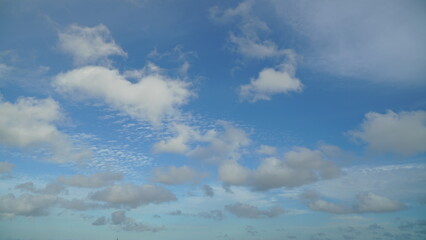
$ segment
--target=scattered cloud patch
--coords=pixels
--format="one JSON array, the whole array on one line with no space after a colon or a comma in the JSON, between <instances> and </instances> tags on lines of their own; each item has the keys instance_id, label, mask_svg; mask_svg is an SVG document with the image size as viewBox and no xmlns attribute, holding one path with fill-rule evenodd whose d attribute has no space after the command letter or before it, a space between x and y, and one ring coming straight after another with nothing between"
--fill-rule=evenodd
<instances>
[{"instance_id":1,"label":"scattered cloud patch","mask_svg":"<svg viewBox=\"0 0 426 240\"><path fill-rule=\"evenodd\" d=\"M28 182L20 184L19 184L15 186L15 189L18 189L22 191L26 191L34 193L43 194L47 194L56 195L62 193L66 193L67 191L66 187L63 185L59 183L51 183L47 184L44 188L39 188L41 189L36 188L33 182Z\"/></svg>"},{"instance_id":2,"label":"scattered cloud patch","mask_svg":"<svg viewBox=\"0 0 426 240\"><path fill-rule=\"evenodd\" d=\"M16 166L8 162L0 162L0 174L6 173L12 171L12 169Z\"/></svg>"},{"instance_id":3,"label":"scattered cloud patch","mask_svg":"<svg viewBox=\"0 0 426 240\"><path fill-rule=\"evenodd\" d=\"M127 56L127 53L119 46L115 42L112 38L109 29L101 24L94 27L86 27L75 25L71 25L64 31L59 33L59 48L64 52L71 55L76 65L95 64L99 63L109 65L110 61L107 57L114 55Z\"/></svg>"},{"instance_id":4,"label":"scattered cloud patch","mask_svg":"<svg viewBox=\"0 0 426 240\"><path fill-rule=\"evenodd\" d=\"M291 92L299 92L303 90L303 85L299 79L294 76L294 71L295 67L290 64L285 64L277 69L271 68L266 68L262 70L259 74L258 78L252 79L249 84L244 85L240 86L238 90L239 94L241 100L245 101L254 102L261 100L270 100L273 95Z\"/></svg>"},{"instance_id":5,"label":"scattered cloud patch","mask_svg":"<svg viewBox=\"0 0 426 240\"><path fill-rule=\"evenodd\" d=\"M363 122L358 130L349 131L349 135L356 139L362 140L367 143L369 149L379 152L390 152L403 155L409 155L418 154L426 151L426 111L420 111L402 112L396 113L390 110L383 114L375 112L370 112L366 114Z\"/></svg>"},{"instance_id":6,"label":"scattered cloud patch","mask_svg":"<svg viewBox=\"0 0 426 240\"><path fill-rule=\"evenodd\" d=\"M155 125L159 125L163 117L176 115L178 112L177 108L186 103L193 94L189 89L189 83L175 79L171 79L158 73L152 73L138 78L136 84L126 79L117 69L110 69L100 66L88 66L76 69L60 74L55 77L54 84L58 91L65 93L69 93L79 95L84 98L97 99L102 101L113 108L122 112L138 120L149 121Z\"/></svg>"},{"instance_id":7,"label":"scattered cloud patch","mask_svg":"<svg viewBox=\"0 0 426 240\"><path fill-rule=\"evenodd\" d=\"M104 202L113 206L120 206L132 208L135 208L139 206L148 204L153 203L157 204L176 200L176 196L172 193L166 189L158 186L146 184L144 185L122 184L120 185L114 185L110 187L104 189L90 194L90 198L94 200Z\"/></svg>"},{"instance_id":8,"label":"scattered cloud patch","mask_svg":"<svg viewBox=\"0 0 426 240\"><path fill-rule=\"evenodd\" d=\"M103 216L98 218L91 224L97 226L103 225L106 225L107 221L105 217Z\"/></svg>"},{"instance_id":9,"label":"scattered cloud patch","mask_svg":"<svg viewBox=\"0 0 426 240\"><path fill-rule=\"evenodd\" d=\"M267 210L263 210L251 205L242 203L236 203L234 204L226 205L225 208L228 211L238 217L245 218L271 218L276 217L284 213L284 210L280 207L279 206L273 207Z\"/></svg>"},{"instance_id":10,"label":"scattered cloud patch","mask_svg":"<svg viewBox=\"0 0 426 240\"><path fill-rule=\"evenodd\" d=\"M259 154L266 155L275 155L277 151L278 150L274 147L266 145L261 145L256 152Z\"/></svg>"},{"instance_id":11,"label":"scattered cloud patch","mask_svg":"<svg viewBox=\"0 0 426 240\"><path fill-rule=\"evenodd\" d=\"M53 206L57 202L57 198L51 195L36 195L24 194L18 197L13 194L8 194L0 197L0 214L4 216L12 217L17 216L43 216L48 215L48 209Z\"/></svg>"},{"instance_id":12,"label":"scattered cloud patch","mask_svg":"<svg viewBox=\"0 0 426 240\"><path fill-rule=\"evenodd\" d=\"M227 184L248 186L257 191L265 191L276 188L287 187L297 187L323 180L335 178L341 175L341 171L339 167L335 165L332 161L328 160L326 154L319 150L313 150L301 147L297 147L286 153L283 160L273 157L265 158L257 168L253 170L244 167L236 162L232 162L221 165L219 169L219 175L221 180Z\"/></svg>"},{"instance_id":13,"label":"scattered cloud patch","mask_svg":"<svg viewBox=\"0 0 426 240\"><path fill-rule=\"evenodd\" d=\"M196 183L206 176L206 174L200 173L199 173L190 167L186 166L177 167L173 166L169 166L166 168L158 168L154 170L154 173L153 180L157 182L169 185L185 184L190 183Z\"/></svg>"},{"instance_id":14,"label":"scattered cloud patch","mask_svg":"<svg viewBox=\"0 0 426 240\"><path fill-rule=\"evenodd\" d=\"M52 162L61 163L72 161L78 161L84 159L90 153L86 152L74 152L73 147L68 136L59 131L54 124L63 119L59 104L51 98L44 99L26 98L21 97L15 103L5 102L0 102L0 143L7 146L24 148L39 147L48 147L53 152L53 156L47 160Z\"/></svg>"},{"instance_id":15,"label":"scattered cloud patch","mask_svg":"<svg viewBox=\"0 0 426 240\"><path fill-rule=\"evenodd\" d=\"M214 189L212 187L208 185L204 185L203 188L204 195L208 197L213 197L214 195Z\"/></svg>"}]
</instances>

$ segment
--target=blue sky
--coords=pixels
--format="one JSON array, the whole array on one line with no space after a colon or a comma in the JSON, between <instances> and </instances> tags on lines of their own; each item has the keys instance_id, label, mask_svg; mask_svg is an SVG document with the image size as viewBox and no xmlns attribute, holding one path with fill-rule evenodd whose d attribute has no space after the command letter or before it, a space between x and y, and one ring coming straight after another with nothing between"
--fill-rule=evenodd
<instances>
[{"instance_id":1,"label":"blue sky","mask_svg":"<svg viewBox=\"0 0 426 240\"><path fill-rule=\"evenodd\" d=\"M424 239L426 235L426 163L426 28L426 4L422 1L288 1L266 0L218 1L169 0L0 1L0 240L89 239L262 239L268 240L283 239Z\"/></svg>"}]
</instances>

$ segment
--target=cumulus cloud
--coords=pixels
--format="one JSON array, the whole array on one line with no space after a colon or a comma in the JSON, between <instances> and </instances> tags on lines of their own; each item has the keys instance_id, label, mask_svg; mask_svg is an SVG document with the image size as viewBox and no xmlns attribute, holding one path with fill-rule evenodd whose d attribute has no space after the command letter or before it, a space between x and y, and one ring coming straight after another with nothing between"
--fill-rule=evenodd
<instances>
[{"instance_id":1,"label":"cumulus cloud","mask_svg":"<svg viewBox=\"0 0 426 240\"><path fill-rule=\"evenodd\" d=\"M0 197L0 213L1 215L13 217L18 215L23 216L43 216L48 215L48 209L56 203L57 198L51 195L34 195L24 194L18 197L12 194L8 194Z\"/></svg>"},{"instance_id":2,"label":"cumulus cloud","mask_svg":"<svg viewBox=\"0 0 426 240\"><path fill-rule=\"evenodd\" d=\"M282 26L291 26L308 44L301 49L307 63L317 69L330 72L337 75L364 78L374 81L391 81L403 83L423 82L426 71L426 55L422 53L426 52L426 30L423 25L426 21L425 6L422 1L370 1L366 0L356 1L340 1L336 0L330 1L293 1L271 0L272 6L278 18L282 19Z\"/></svg>"},{"instance_id":3,"label":"cumulus cloud","mask_svg":"<svg viewBox=\"0 0 426 240\"><path fill-rule=\"evenodd\" d=\"M65 186L59 183L51 183L47 184L44 188L36 188L33 182L27 182L25 183L19 184L15 186L15 189L18 189L22 191L28 191L33 193L46 194L50 194L55 195L61 193L67 192L67 190Z\"/></svg>"},{"instance_id":4,"label":"cumulus cloud","mask_svg":"<svg viewBox=\"0 0 426 240\"><path fill-rule=\"evenodd\" d=\"M370 112L366 114L363 122L358 130L349 131L349 135L355 138L366 142L371 150L382 152L391 152L403 155L409 155L421 153L426 151L426 111L420 111L402 112L396 113L390 110L383 114L375 112Z\"/></svg>"},{"instance_id":5,"label":"cumulus cloud","mask_svg":"<svg viewBox=\"0 0 426 240\"><path fill-rule=\"evenodd\" d=\"M354 205L347 205L340 203L336 203L320 199L320 196L316 194L303 194L302 197L306 202L307 206L312 210L326 212L336 214L366 213L373 213L401 211L407 207L403 203L395 200L392 200L383 196L378 195L371 192L367 192L358 195Z\"/></svg>"},{"instance_id":6,"label":"cumulus cloud","mask_svg":"<svg viewBox=\"0 0 426 240\"><path fill-rule=\"evenodd\" d=\"M62 176L58 177L57 181L60 183L65 184L70 186L88 188L97 188L106 186L110 185L116 181L122 180L123 177L122 174L118 173L100 172L102 173L97 173L90 175L82 175L66 176Z\"/></svg>"},{"instance_id":7,"label":"cumulus cloud","mask_svg":"<svg viewBox=\"0 0 426 240\"><path fill-rule=\"evenodd\" d=\"M116 225L124 223L126 220L125 211L123 210L118 210L120 211L116 211L112 213L111 214L111 218L112 224Z\"/></svg>"},{"instance_id":8,"label":"cumulus cloud","mask_svg":"<svg viewBox=\"0 0 426 240\"><path fill-rule=\"evenodd\" d=\"M218 123L222 129L212 129L204 133L202 133L197 129L184 125L175 125L171 128L175 131L175 136L165 140L163 140L155 144L153 148L155 152L169 152L182 154L189 157L201 160L208 163L217 164L227 161L239 159L242 153L242 148L250 144L250 140L245 131L232 125L231 123L223 121L218 121Z\"/></svg>"},{"instance_id":9,"label":"cumulus cloud","mask_svg":"<svg viewBox=\"0 0 426 240\"><path fill-rule=\"evenodd\" d=\"M100 63L105 64L109 64L108 56L114 55L127 56L127 53L118 46L112 38L109 29L101 24L94 27L84 27L76 25L71 25L64 31L59 34L59 48L64 52L72 56L75 64L78 65Z\"/></svg>"},{"instance_id":10,"label":"cumulus cloud","mask_svg":"<svg viewBox=\"0 0 426 240\"><path fill-rule=\"evenodd\" d=\"M251 79L250 83L245 85L240 86L238 90L241 100L245 100L251 102L255 102L261 100L270 100L273 95L291 92L291 91L298 92L302 91L303 85L299 79L294 76L294 70L295 68L294 63L287 63L277 69L271 68L266 68L262 70L257 78Z\"/></svg>"},{"instance_id":11,"label":"cumulus cloud","mask_svg":"<svg viewBox=\"0 0 426 240\"><path fill-rule=\"evenodd\" d=\"M340 168L335 165L332 161L328 160L326 155L319 150L313 150L301 147L297 147L290 151L285 153L283 161L274 157L270 157L262 160L261 164L255 170L247 169L236 162L232 162L224 164L219 168L219 178L227 184L249 186L255 190L261 191L265 191L276 188L285 187L296 187L316 182L322 180L334 178L340 176L341 172Z\"/></svg>"},{"instance_id":12,"label":"cumulus cloud","mask_svg":"<svg viewBox=\"0 0 426 240\"><path fill-rule=\"evenodd\" d=\"M276 148L271 146L265 145L261 145L256 152L259 154L268 155L275 155L277 150Z\"/></svg>"},{"instance_id":13,"label":"cumulus cloud","mask_svg":"<svg viewBox=\"0 0 426 240\"><path fill-rule=\"evenodd\" d=\"M123 184L121 185L114 185L105 189L90 194L90 198L94 200L101 201L110 204L114 206L122 206L126 207L135 208L141 205L152 203L158 204L160 203L174 201L176 200L176 196L172 193L166 189L158 186L146 184L144 185Z\"/></svg>"},{"instance_id":14,"label":"cumulus cloud","mask_svg":"<svg viewBox=\"0 0 426 240\"><path fill-rule=\"evenodd\" d=\"M188 183L195 183L206 176L205 174L201 173L199 173L193 169L187 166L176 167L174 166L167 166L169 167L165 169L163 168L158 168L154 170L154 173L153 180L160 183L171 185L183 184Z\"/></svg>"},{"instance_id":15,"label":"cumulus cloud","mask_svg":"<svg viewBox=\"0 0 426 240\"><path fill-rule=\"evenodd\" d=\"M177 108L187 102L189 98L193 95L189 89L189 83L175 79L171 79L157 72L152 72L146 75L138 76L137 82L133 83L115 69L110 69L100 66L88 66L79 68L60 74L55 77L54 84L60 92L69 93L79 95L84 98L91 98L100 100L112 107L138 120L146 120L156 125L160 124L163 117L168 116L172 116L178 113Z\"/></svg>"},{"instance_id":16,"label":"cumulus cloud","mask_svg":"<svg viewBox=\"0 0 426 240\"><path fill-rule=\"evenodd\" d=\"M79 160L87 155L83 152L77 153L72 151L73 147L68 137L56 128L55 123L63 119L59 104L51 98L44 99L26 98L21 97L15 103L5 102L0 102L0 143L8 146L24 148L33 147L48 147L53 151L53 156L49 160L53 162L61 163Z\"/></svg>"},{"instance_id":17,"label":"cumulus cloud","mask_svg":"<svg viewBox=\"0 0 426 240\"><path fill-rule=\"evenodd\" d=\"M16 166L8 162L0 162L0 174L6 173L12 171L12 169Z\"/></svg>"},{"instance_id":18,"label":"cumulus cloud","mask_svg":"<svg viewBox=\"0 0 426 240\"><path fill-rule=\"evenodd\" d=\"M226 205L225 208L228 211L238 217L245 218L271 218L276 217L284 213L284 210L280 207L276 206L271 208L267 210L263 210L251 205L247 204L240 203L236 203L234 204Z\"/></svg>"},{"instance_id":19,"label":"cumulus cloud","mask_svg":"<svg viewBox=\"0 0 426 240\"><path fill-rule=\"evenodd\" d=\"M84 211L90 209L100 208L103 207L99 204L93 203L91 203L85 200L79 199L72 199L70 200L61 198L57 200L59 201L58 202L61 207L67 209L79 211Z\"/></svg>"},{"instance_id":20,"label":"cumulus cloud","mask_svg":"<svg viewBox=\"0 0 426 240\"><path fill-rule=\"evenodd\" d=\"M407 207L402 203L398 201L392 200L382 196L377 195L373 193L369 192L370 193L360 194L358 197L358 203L357 210L360 212L387 212L398 211L403 209Z\"/></svg>"}]
</instances>

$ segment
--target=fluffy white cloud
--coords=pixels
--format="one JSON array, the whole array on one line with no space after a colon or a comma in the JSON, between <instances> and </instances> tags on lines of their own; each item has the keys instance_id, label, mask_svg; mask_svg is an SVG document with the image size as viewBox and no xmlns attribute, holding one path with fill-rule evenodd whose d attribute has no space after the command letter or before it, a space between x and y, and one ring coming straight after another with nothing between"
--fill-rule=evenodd
<instances>
[{"instance_id":1,"label":"fluffy white cloud","mask_svg":"<svg viewBox=\"0 0 426 240\"><path fill-rule=\"evenodd\" d=\"M141 205L152 203L160 203L172 201L176 201L176 196L172 193L166 189L158 186L152 185L147 184L139 186L131 184L123 184L121 185L115 185L99 191L95 192L90 195L90 198L94 200L101 201L114 205L135 208Z\"/></svg>"},{"instance_id":2,"label":"fluffy white cloud","mask_svg":"<svg viewBox=\"0 0 426 240\"><path fill-rule=\"evenodd\" d=\"M48 160L60 163L75 160L79 160L85 156L85 153L73 153L70 141L66 135L62 133L56 128L55 123L63 118L60 109L59 104L54 100L49 98L40 100L32 98L19 98L16 103L4 102L0 102L0 144L4 144L10 146L23 148L30 147L48 146L53 151L53 157Z\"/></svg>"},{"instance_id":3,"label":"fluffy white cloud","mask_svg":"<svg viewBox=\"0 0 426 240\"><path fill-rule=\"evenodd\" d=\"M84 27L76 25L71 25L64 31L59 34L59 46L62 51L69 54L73 57L74 63L78 65L98 63L109 64L108 56L115 55L127 56L126 52L119 47L113 40L107 27L101 24L94 27Z\"/></svg>"},{"instance_id":4,"label":"fluffy white cloud","mask_svg":"<svg viewBox=\"0 0 426 240\"><path fill-rule=\"evenodd\" d=\"M264 191L276 188L285 187L296 187L316 182L322 180L334 178L340 176L341 172L340 168L335 165L332 161L326 159L327 156L322 152L318 150L311 150L306 148L298 147L284 154L283 161L274 157L270 157L262 160L261 164L256 169L252 170L246 168L235 162L227 163L222 165L219 170L219 178L227 184L249 186L255 190Z\"/></svg>"},{"instance_id":5,"label":"fluffy white cloud","mask_svg":"<svg viewBox=\"0 0 426 240\"><path fill-rule=\"evenodd\" d=\"M286 64L280 67L280 69L268 68L263 69L259 74L258 78L252 79L249 84L240 86L238 90L241 100L246 100L250 102L255 102L261 100L270 100L273 95L291 92L291 91L298 92L302 91L303 85L299 79L294 76L294 65L290 64Z\"/></svg>"},{"instance_id":6,"label":"fluffy white cloud","mask_svg":"<svg viewBox=\"0 0 426 240\"><path fill-rule=\"evenodd\" d=\"M197 172L193 169L187 166L176 167L174 166L168 166L167 170L163 168L158 168L154 170L154 173L153 180L160 183L171 185L183 184L188 183L195 183L206 176L206 174L199 173Z\"/></svg>"},{"instance_id":7,"label":"fluffy white cloud","mask_svg":"<svg viewBox=\"0 0 426 240\"><path fill-rule=\"evenodd\" d=\"M16 166L8 162L0 162L0 174L5 173L12 171L12 169Z\"/></svg>"},{"instance_id":8,"label":"fluffy white cloud","mask_svg":"<svg viewBox=\"0 0 426 240\"><path fill-rule=\"evenodd\" d=\"M356 139L359 139L367 143L369 148L372 150L382 152L391 152L404 155L410 155L425 152L426 150L426 111L420 111L402 112L396 113L390 110L383 114L374 112L370 112L365 115L365 119L361 125L359 130L350 131L349 134Z\"/></svg>"},{"instance_id":9,"label":"fluffy white cloud","mask_svg":"<svg viewBox=\"0 0 426 240\"><path fill-rule=\"evenodd\" d=\"M210 163L218 164L227 161L234 161L240 158L243 147L247 146L250 142L246 132L240 128L234 127L231 123L223 121L218 121L222 129L212 129L202 134L198 129L183 125L174 125L173 128L175 133L174 137L156 143L153 148L154 152L169 152L182 154L192 158L198 159Z\"/></svg>"},{"instance_id":10,"label":"fluffy white cloud","mask_svg":"<svg viewBox=\"0 0 426 240\"><path fill-rule=\"evenodd\" d=\"M19 215L22 216L43 216L48 214L48 208L52 206L56 203L57 199L56 197L49 195L34 195L24 194L16 198L13 194L8 194L0 197L0 214L6 216L11 216L11 217Z\"/></svg>"},{"instance_id":11,"label":"fluffy white cloud","mask_svg":"<svg viewBox=\"0 0 426 240\"><path fill-rule=\"evenodd\" d=\"M83 97L99 99L114 108L125 113L134 118L140 120L147 120L154 124L160 124L163 117L172 115L178 113L177 108L187 102L189 97L193 95L188 88L190 83L178 80L171 79L156 72L154 72L138 77L137 82L133 83L128 80L116 70L98 66L87 66L57 75L55 79L55 85L59 91L67 93L74 93Z\"/></svg>"},{"instance_id":12,"label":"fluffy white cloud","mask_svg":"<svg viewBox=\"0 0 426 240\"><path fill-rule=\"evenodd\" d=\"M284 213L284 210L280 207L276 206L271 208L267 210L263 210L251 205L242 203L236 203L234 204L226 205L225 208L227 210L236 216L244 218L271 218L276 217Z\"/></svg>"},{"instance_id":13,"label":"fluffy white cloud","mask_svg":"<svg viewBox=\"0 0 426 240\"><path fill-rule=\"evenodd\" d=\"M171 128L175 135L175 137L163 140L154 144L153 149L153 153L168 152L170 153L183 154L190 150L189 149L188 143L194 139L200 138L200 134L195 130L188 126L181 124L173 124Z\"/></svg>"},{"instance_id":14,"label":"fluffy white cloud","mask_svg":"<svg viewBox=\"0 0 426 240\"><path fill-rule=\"evenodd\" d=\"M102 172L104 173L97 173L90 175L84 175L64 176L60 176L57 181L60 183L65 184L71 186L79 187L92 188L97 188L106 186L111 184L116 181L122 180L123 177L122 174L116 173Z\"/></svg>"}]
</instances>

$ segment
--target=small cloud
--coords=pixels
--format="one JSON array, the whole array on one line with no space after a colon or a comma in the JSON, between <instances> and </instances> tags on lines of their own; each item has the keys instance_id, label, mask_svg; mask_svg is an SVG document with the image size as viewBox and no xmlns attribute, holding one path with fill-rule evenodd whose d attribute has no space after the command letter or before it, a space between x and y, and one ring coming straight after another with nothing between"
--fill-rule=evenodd
<instances>
[{"instance_id":1,"label":"small cloud","mask_svg":"<svg viewBox=\"0 0 426 240\"><path fill-rule=\"evenodd\" d=\"M214 196L214 191L212 187L208 185L204 185L203 188L203 189L205 196L212 197Z\"/></svg>"},{"instance_id":2,"label":"small cloud","mask_svg":"<svg viewBox=\"0 0 426 240\"><path fill-rule=\"evenodd\" d=\"M103 225L106 225L107 221L105 217L103 216L98 218L91 224L97 226Z\"/></svg>"},{"instance_id":3,"label":"small cloud","mask_svg":"<svg viewBox=\"0 0 426 240\"><path fill-rule=\"evenodd\" d=\"M59 48L64 52L72 56L75 64L79 65L101 63L109 65L110 61L108 59L109 56L114 55L127 56L126 52L118 46L112 38L109 29L101 24L94 27L84 27L76 25L71 25L64 31L59 33Z\"/></svg>"},{"instance_id":4,"label":"small cloud","mask_svg":"<svg viewBox=\"0 0 426 240\"><path fill-rule=\"evenodd\" d=\"M154 176L152 177L153 181L169 185L174 185L190 183L195 183L206 176L206 174L196 172L195 170L187 166L176 167L174 166L168 166L168 168L158 168L154 170Z\"/></svg>"},{"instance_id":5,"label":"small cloud","mask_svg":"<svg viewBox=\"0 0 426 240\"><path fill-rule=\"evenodd\" d=\"M265 145L261 145L257 151L255 151L259 154L266 155L275 155L277 150L276 148L271 146Z\"/></svg>"},{"instance_id":6,"label":"small cloud","mask_svg":"<svg viewBox=\"0 0 426 240\"><path fill-rule=\"evenodd\" d=\"M24 194L18 197L13 194L9 194L4 196L0 196L0 215L13 217L16 216L43 216L48 215L48 209L56 204L57 198L51 195L41 194L43 195L36 195Z\"/></svg>"},{"instance_id":7,"label":"small cloud","mask_svg":"<svg viewBox=\"0 0 426 240\"><path fill-rule=\"evenodd\" d=\"M8 162L0 162L0 174L6 173L12 171L12 169L16 166Z\"/></svg>"},{"instance_id":8,"label":"small cloud","mask_svg":"<svg viewBox=\"0 0 426 240\"><path fill-rule=\"evenodd\" d=\"M273 207L268 210L263 210L251 205L247 204L240 203L236 203L234 204L226 205L225 208L227 210L233 214L238 217L245 218L271 218L276 217L284 213L284 211L281 207L275 206L277 207Z\"/></svg>"},{"instance_id":9,"label":"small cloud","mask_svg":"<svg viewBox=\"0 0 426 240\"><path fill-rule=\"evenodd\" d=\"M356 139L362 140L368 144L368 148L374 151L381 152L390 152L403 155L412 155L426 152L426 111L420 111L402 112L396 113L390 110L383 114L375 112L370 112L366 114L363 122L358 130L353 130L348 132L349 135Z\"/></svg>"},{"instance_id":10,"label":"small cloud","mask_svg":"<svg viewBox=\"0 0 426 240\"><path fill-rule=\"evenodd\" d=\"M101 201L112 205L113 206L122 206L126 207L135 208L141 205L144 205L152 203L158 204L160 203L174 201L176 200L176 196L172 193L166 189L158 186L146 184L144 185L122 184L120 185L114 185L105 189L90 194L90 198L94 200Z\"/></svg>"}]
</instances>

